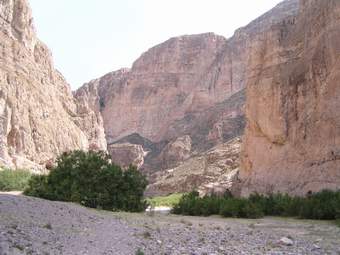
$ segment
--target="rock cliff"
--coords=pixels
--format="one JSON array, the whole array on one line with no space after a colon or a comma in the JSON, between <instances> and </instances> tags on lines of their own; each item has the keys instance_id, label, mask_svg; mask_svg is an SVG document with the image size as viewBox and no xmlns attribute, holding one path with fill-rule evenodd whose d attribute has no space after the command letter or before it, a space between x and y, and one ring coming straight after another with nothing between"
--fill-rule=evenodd
<instances>
[{"instance_id":1,"label":"rock cliff","mask_svg":"<svg viewBox=\"0 0 340 255\"><path fill-rule=\"evenodd\" d=\"M54 158L62 152L73 149L88 149L90 145L94 144L101 148L106 148L105 137L97 116L90 108L77 103L72 94L68 85L62 76L53 66L51 54L47 47L37 39L34 29L31 12L27 0L1 0L0 5L0 130L0 157L1 165L24 168L43 169L46 162Z\"/></svg>"},{"instance_id":2,"label":"rock cliff","mask_svg":"<svg viewBox=\"0 0 340 255\"><path fill-rule=\"evenodd\" d=\"M227 39L212 33L174 37L150 49L141 55L134 63L130 69L122 69L105 75L86 84L74 94L77 95L88 91L88 101L91 108L102 115L106 136L109 144L126 143L141 145L147 153L140 169L149 175L151 182L158 182L155 172L163 170L175 168L192 158L203 154L216 146L224 144L243 134L245 123L243 108L245 101L245 86L248 79L249 58L251 54L257 47L256 41L259 36L266 33L286 20L298 14L298 0L289 0L284 2L243 28L238 29L232 38Z\"/></svg>"},{"instance_id":3,"label":"rock cliff","mask_svg":"<svg viewBox=\"0 0 340 255\"><path fill-rule=\"evenodd\" d=\"M175 192L189 192L193 190L197 190L202 194L213 193L218 194L223 194L227 190L231 190L233 184L237 178L238 174L239 166L241 143L241 138L236 138L226 143L220 144L201 154L196 155L182 162L179 166L155 173L150 177L151 183L147 188L145 193L147 196L162 195L168 195Z\"/></svg>"},{"instance_id":4,"label":"rock cliff","mask_svg":"<svg viewBox=\"0 0 340 255\"><path fill-rule=\"evenodd\" d=\"M339 84L340 72L340 0L301 0L298 14L286 18L266 32L260 33L254 38L249 57L247 72L247 97L246 110L247 126L244 139L242 163L240 178L242 182L242 194L246 195L254 191L265 193L281 191L293 194L304 195L309 191L318 191L325 188L336 189L340 187L340 88Z\"/></svg>"},{"instance_id":5,"label":"rock cliff","mask_svg":"<svg viewBox=\"0 0 340 255\"><path fill-rule=\"evenodd\" d=\"M340 91L337 85L340 75L340 3L336 0L286 0L245 27L238 29L232 37L227 39L212 33L174 37L146 51L134 63L130 69L121 69L89 82L72 94L68 85L60 73L54 69L51 55L47 47L36 38L31 13L27 0L1 0L0 8L0 164L8 166L41 169L63 151L75 149L106 149L107 145L115 161L126 166L133 162L147 174L153 184L149 188L150 194L155 192L166 193L198 187L203 191L229 188L238 175L240 183L240 195L246 195L255 191L263 193L279 191L302 195L309 191L315 191L325 188L337 189L340 185L340 114ZM240 144L239 136L243 134L245 122L246 126L240 168L238 159ZM243 111L245 107L246 121Z\"/></svg>"}]
</instances>

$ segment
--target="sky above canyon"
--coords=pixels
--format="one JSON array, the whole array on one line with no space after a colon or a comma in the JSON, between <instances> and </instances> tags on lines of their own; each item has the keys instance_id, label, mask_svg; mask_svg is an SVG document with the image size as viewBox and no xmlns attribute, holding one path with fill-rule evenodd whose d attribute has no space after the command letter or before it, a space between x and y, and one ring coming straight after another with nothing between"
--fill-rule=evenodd
<instances>
[{"instance_id":1,"label":"sky above canyon","mask_svg":"<svg viewBox=\"0 0 340 255\"><path fill-rule=\"evenodd\" d=\"M211 32L228 37L232 36L234 30L247 24L251 21L278 4L281 0L153 0L59 0L55 1L37 0L30 0L37 32L40 39L45 42L52 51L56 68L63 73L73 90L90 80L99 77L107 73L125 67L130 67L134 61L147 49L172 37L187 34L193 34Z\"/></svg>"}]
</instances>

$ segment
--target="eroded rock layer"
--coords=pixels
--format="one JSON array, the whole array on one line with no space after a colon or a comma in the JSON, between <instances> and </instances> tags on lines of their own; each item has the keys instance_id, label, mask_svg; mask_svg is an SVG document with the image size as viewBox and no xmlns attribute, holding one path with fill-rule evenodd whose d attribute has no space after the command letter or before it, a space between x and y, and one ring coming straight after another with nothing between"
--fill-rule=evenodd
<instances>
[{"instance_id":1,"label":"eroded rock layer","mask_svg":"<svg viewBox=\"0 0 340 255\"><path fill-rule=\"evenodd\" d=\"M340 91L340 0L301 0L298 15L286 18L266 32L258 34L254 39L252 49L249 53L249 58L246 111L247 125L243 146L244 150L240 175L242 183L242 194L246 195L254 191L266 193L279 191L293 194L304 195L309 191L318 191L322 189L338 189L340 185Z\"/></svg>"},{"instance_id":2,"label":"eroded rock layer","mask_svg":"<svg viewBox=\"0 0 340 255\"><path fill-rule=\"evenodd\" d=\"M210 169L216 169L215 174L205 173L197 159L205 159L205 153L218 146L224 146L244 133L245 121L243 109L245 101L245 85L248 78L249 56L257 48L256 39L288 19L298 14L298 0L288 0L280 4L270 11L243 28L238 29L233 37L228 40L212 33L175 37L150 49L135 61L131 69L121 69L89 82L76 92L76 96L87 91L89 105L94 111L102 114L107 140L116 147L121 143L141 145L146 153L140 170L147 174L151 183L158 183L149 188L150 194L175 192L184 189L188 190L196 185L230 188L230 182L225 182L217 176L226 169L215 167L212 161ZM165 174L170 169L176 169L175 173L183 172L174 179ZM199 167L188 167L188 162L197 163ZM238 160L232 169L236 169L233 176L237 176ZM126 161L117 157L116 161Z\"/></svg>"},{"instance_id":3,"label":"eroded rock layer","mask_svg":"<svg viewBox=\"0 0 340 255\"><path fill-rule=\"evenodd\" d=\"M145 194L148 196L161 195L168 195L175 192L189 192L193 190L198 190L202 195L211 193L222 194L228 190L231 191L234 182L238 176L241 142L240 138L236 138L226 143L220 144L205 152L194 156L182 162L179 166L155 173L150 178L152 184L148 186Z\"/></svg>"},{"instance_id":4,"label":"eroded rock layer","mask_svg":"<svg viewBox=\"0 0 340 255\"><path fill-rule=\"evenodd\" d=\"M97 115L88 107L84 107L76 102L67 83L62 76L53 66L51 54L47 47L37 39L34 29L31 11L26 0L1 0L0 5L0 130L0 157L1 165L13 167L40 169L44 168L44 164L64 151L75 149L88 149L90 145L105 149L106 145L104 133Z\"/></svg>"}]
</instances>

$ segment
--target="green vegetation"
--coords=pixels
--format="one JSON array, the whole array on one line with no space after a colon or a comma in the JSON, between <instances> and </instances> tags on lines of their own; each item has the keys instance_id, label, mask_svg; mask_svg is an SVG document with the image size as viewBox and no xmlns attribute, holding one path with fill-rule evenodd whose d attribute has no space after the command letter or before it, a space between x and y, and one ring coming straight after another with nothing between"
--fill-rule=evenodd
<instances>
[{"instance_id":1,"label":"green vegetation","mask_svg":"<svg viewBox=\"0 0 340 255\"><path fill-rule=\"evenodd\" d=\"M1 169L0 170L0 191L23 191L27 186L30 179L32 175L29 171L23 170L22 170Z\"/></svg>"},{"instance_id":2,"label":"green vegetation","mask_svg":"<svg viewBox=\"0 0 340 255\"><path fill-rule=\"evenodd\" d=\"M291 197L285 194L275 194L267 196L256 194L251 195L249 198L236 198L229 194L222 197L219 197L214 195L202 197L195 191L183 196L178 203L173 209L173 213L178 214L198 216L207 216L215 214L219 214L225 217L248 218L259 218L265 216L285 216L296 217L306 219L333 220L340 221L340 191L333 191L325 190L318 193L310 194L306 197Z\"/></svg>"},{"instance_id":3,"label":"green vegetation","mask_svg":"<svg viewBox=\"0 0 340 255\"><path fill-rule=\"evenodd\" d=\"M110 163L107 155L100 152L92 152L75 151L62 154L57 160L57 166L50 171L49 175L43 176L33 176L30 181L28 187L24 193L27 195L39 197L52 200L76 202L88 207L109 210L119 210L136 212L145 210L147 204L143 199L143 194L147 184L145 177L132 166L123 171L119 166Z\"/></svg>"},{"instance_id":4,"label":"green vegetation","mask_svg":"<svg viewBox=\"0 0 340 255\"><path fill-rule=\"evenodd\" d=\"M151 205L155 207L158 206L163 206L172 207L179 203L180 200L184 194L182 193L175 193L168 196L161 196L150 198L147 199L147 202Z\"/></svg>"}]
</instances>

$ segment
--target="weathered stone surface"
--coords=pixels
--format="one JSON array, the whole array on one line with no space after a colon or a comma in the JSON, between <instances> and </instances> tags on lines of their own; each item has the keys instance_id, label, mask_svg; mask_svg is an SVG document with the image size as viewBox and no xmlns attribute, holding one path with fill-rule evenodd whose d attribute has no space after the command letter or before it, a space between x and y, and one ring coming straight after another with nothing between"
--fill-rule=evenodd
<instances>
[{"instance_id":1,"label":"weathered stone surface","mask_svg":"<svg viewBox=\"0 0 340 255\"><path fill-rule=\"evenodd\" d=\"M159 159L162 165L161 168L164 169L170 168L178 165L191 156L191 140L190 136L186 135L187 136L180 137L178 138L174 141L167 144L167 145L162 151L159 157L161 157Z\"/></svg>"},{"instance_id":2,"label":"weathered stone surface","mask_svg":"<svg viewBox=\"0 0 340 255\"><path fill-rule=\"evenodd\" d=\"M0 165L41 169L61 152L74 149L106 149L106 138L116 151L125 146L125 152L115 154L124 166L134 162L141 170L146 172L154 183L149 188L150 193L167 193L190 190L195 187L203 192L220 191L230 187L233 180L237 178L238 165L235 138L242 135L245 122L242 109L245 101L245 86L247 100L246 107L247 125L239 177L242 185L240 192L243 196L255 191L266 193L278 191L302 195L310 190L315 191L326 188L335 189L340 186L339 164L340 128L339 102L340 92L337 83L340 77L340 3L336 0L287 0L245 27L241 28L229 40L211 33L177 37L151 48L135 61L131 69L122 69L87 83L72 95L69 87L60 73L54 69L50 52L45 45L36 38L29 6L25 0L1 0L0 8ZM169 170L163 174L157 170Z\"/></svg>"},{"instance_id":3,"label":"weathered stone surface","mask_svg":"<svg viewBox=\"0 0 340 255\"><path fill-rule=\"evenodd\" d=\"M98 101L101 102L99 106L104 120L105 131L109 142L113 142L132 133L136 133L157 143L163 140L171 140L178 137L165 137L171 123L185 117L186 113L208 108L217 102L221 102L239 89L233 88L224 81L219 79L215 64L223 53L227 39L211 33L206 34L186 36L174 38L152 48L143 54L133 65L131 70L125 69L108 74L101 78L88 83L84 87L98 87Z\"/></svg>"},{"instance_id":4,"label":"weathered stone surface","mask_svg":"<svg viewBox=\"0 0 340 255\"><path fill-rule=\"evenodd\" d=\"M141 145L131 144L127 143L123 143L121 144L112 144L108 146L108 150L111 157L112 161L113 162L124 168L130 167L129 166L129 165L133 165L137 167L137 169L141 167L144 163L144 157L146 153Z\"/></svg>"},{"instance_id":5,"label":"weathered stone surface","mask_svg":"<svg viewBox=\"0 0 340 255\"><path fill-rule=\"evenodd\" d=\"M147 196L160 195L166 195L177 192L189 192L197 188L201 194L212 193L224 193L226 190L231 189L233 182L238 175L239 159L239 155L241 147L241 142L240 138L236 138L231 141L217 146L202 154L197 155L188 159L177 167L161 172L155 173L150 179L152 180L152 184L148 186L146 193Z\"/></svg>"},{"instance_id":6,"label":"weathered stone surface","mask_svg":"<svg viewBox=\"0 0 340 255\"><path fill-rule=\"evenodd\" d=\"M246 195L254 191L266 193L279 191L294 194L303 195L310 191L318 191L322 189L338 189L340 185L340 99L340 88L339 84L340 74L340 2L336 0L301 0L299 13L286 18L280 23L254 37L252 49L249 53L249 62L247 84L247 99L246 108L247 126L244 141L244 149L240 174L242 182L242 194Z\"/></svg>"},{"instance_id":7,"label":"weathered stone surface","mask_svg":"<svg viewBox=\"0 0 340 255\"><path fill-rule=\"evenodd\" d=\"M223 144L243 134L245 123L243 108L245 100L245 85L249 78L248 72L251 53L258 49L258 39L282 24L286 20L298 14L298 0L289 0L282 3L247 26L236 31L234 36L228 40L212 33L175 37L150 49L135 61L131 69L122 69L108 74L98 79L92 80L77 91L75 95L86 94L87 105L95 112L102 115L107 139L109 143L129 143L141 145L148 152L140 169L147 174L151 183L160 181L155 172L164 170L178 166L184 162L189 162L191 157L196 165L197 154L204 158L203 153L216 146ZM194 177L199 179L196 183L206 184L206 190L219 188L219 183L205 182L206 178L204 171L202 176L198 175ZM191 138L190 145L176 146L176 140L181 137ZM187 181L183 174L183 181L190 184L191 189L195 180ZM179 190L182 182L177 180ZM173 186L167 190L175 190Z\"/></svg>"},{"instance_id":8,"label":"weathered stone surface","mask_svg":"<svg viewBox=\"0 0 340 255\"><path fill-rule=\"evenodd\" d=\"M75 149L87 149L92 136L92 128L96 129L98 125L96 121L97 117L89 108L83 111L79 110L68 85L62 76L53 66L51 54L46 46L36 38L30 9L26 0L2 0L0 4L0 132L0 152L1 164L12 167L25 167L42 169L47 161L54 158L64 151ZM84 123L92 118L90 125Z\"/></svg>"}]
</instances>

